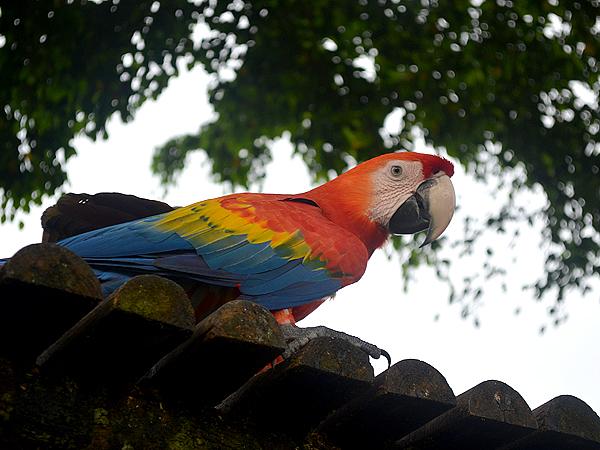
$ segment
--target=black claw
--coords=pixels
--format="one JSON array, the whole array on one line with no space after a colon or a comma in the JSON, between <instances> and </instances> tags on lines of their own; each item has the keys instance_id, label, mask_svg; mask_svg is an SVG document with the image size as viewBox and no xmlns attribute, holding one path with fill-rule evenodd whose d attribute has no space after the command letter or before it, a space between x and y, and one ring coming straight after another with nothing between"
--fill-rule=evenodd
<instances>
[{"instance_id":1,"label":"black claw","mask_svg":"<svg viewBox=\"0 0 600 450\"><path fill-rule=\"evenodd\" d=\"M388 370L391 366L391 358L388 352L382 349L380 349L382 355L387 359L388 365Z\"/></svg>"}]
</instances>

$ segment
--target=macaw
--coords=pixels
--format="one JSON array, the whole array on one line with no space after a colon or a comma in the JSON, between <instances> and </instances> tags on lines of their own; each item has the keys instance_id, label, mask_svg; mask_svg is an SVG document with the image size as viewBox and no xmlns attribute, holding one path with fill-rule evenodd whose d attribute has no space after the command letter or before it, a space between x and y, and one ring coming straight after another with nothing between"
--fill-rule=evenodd
<instances>
[{"instance_id":1,"label":"macaw","mask_svg":"<svg viewBox=\"0 0 600 450\"><path fill-rule=\"evenodd\" d=\"M362 163L324 184L301 194L273 194L237 193L202 201L153 216L110 226L64 239L58 243L79 255L94 269L107 294L135 275L149 273L167 277L194 289L191 297L199 319L233 298L253 301L272 311L280 324L286 324L292 339L300 339L298 329L291 327L342 288L356 282L364 275L370 255L385 243L390 234L411 234L428 229L423 246L438 238L450 222L455 206L454 190L450 179L454 170L451 162L438 156L411 152L399 152L379 156ZM359 345L376 358L379 349Z\"/></svg>"}]
</instances>

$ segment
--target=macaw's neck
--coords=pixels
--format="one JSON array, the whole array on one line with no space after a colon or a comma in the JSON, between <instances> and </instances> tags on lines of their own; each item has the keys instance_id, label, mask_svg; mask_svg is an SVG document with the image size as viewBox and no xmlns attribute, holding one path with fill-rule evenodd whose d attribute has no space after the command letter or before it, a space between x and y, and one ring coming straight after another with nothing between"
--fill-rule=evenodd
<instances>
[{"instance_id":1,"label":"macaw's neck","mask_svg":"<svg viewBox=\"0 0 600 450\"><path fill-rule=\"evenodd\" d=\"M350 171L331 181L296 197L306 198L316 202L328 219L351 232L362 240L370 254L383 245L388 236L388 231L382 226L370 219L369 214L372 196L372 187L370 182L363 177L354 176Z\"/></svg>"}]
</instances>

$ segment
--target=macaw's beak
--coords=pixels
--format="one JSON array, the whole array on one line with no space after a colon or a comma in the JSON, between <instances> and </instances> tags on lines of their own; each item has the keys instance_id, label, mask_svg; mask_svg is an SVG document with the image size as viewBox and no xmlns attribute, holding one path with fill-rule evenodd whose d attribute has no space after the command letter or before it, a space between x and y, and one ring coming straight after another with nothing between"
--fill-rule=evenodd
<instances>
[{"instance_id":1,"label":"macaw's beak","mask_svg":"<svg viewBox=\"0 0 600 450\"><path fill-rule=\"evenodd\" d=\"M413 234L428 229L426 238L421 247L434 241L441 235L448 225L453 215L455 207L455 194L451 179L444 174L439 176L435 176L424 181L418 186L414 194L403 203L393 215L389 222L388 227L392 234Z\"/></svg>"}]
</instances>

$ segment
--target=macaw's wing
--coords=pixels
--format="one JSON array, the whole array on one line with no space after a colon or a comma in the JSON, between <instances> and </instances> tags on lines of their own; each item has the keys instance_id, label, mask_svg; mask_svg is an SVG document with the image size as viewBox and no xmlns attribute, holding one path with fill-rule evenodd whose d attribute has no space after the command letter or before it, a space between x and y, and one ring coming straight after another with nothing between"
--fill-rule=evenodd
<instances>
[{"instance_id":1,"label":"macaw's wing","mask_svg":"<svg viewBox=\"0 0 600 450\"><path fill-rule=\"evenodd\" d=\"M155 273L174 278L190 279L209 284L239 288L240 298L254 301L272 310L297 306L332 295L340 288L358 280L364 272L369 255L363 243L354 235L325 218L318 206L282 196L261 194L237 194L201 202L160 215L87 233L64 240L60 243L83 257L97 270L120 273Z\"/></svg>"}]
</instances>

